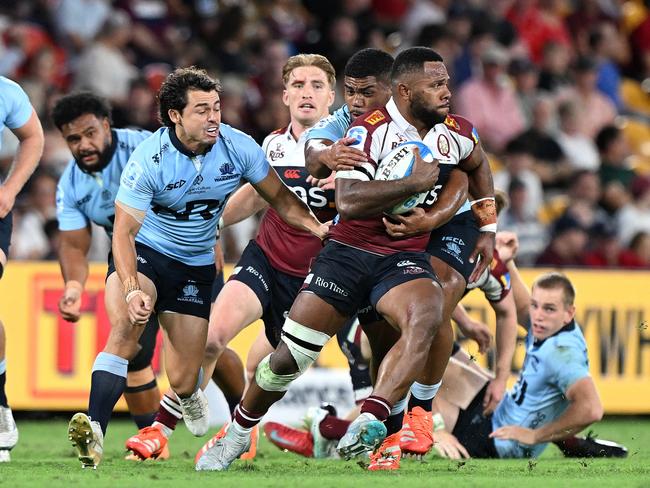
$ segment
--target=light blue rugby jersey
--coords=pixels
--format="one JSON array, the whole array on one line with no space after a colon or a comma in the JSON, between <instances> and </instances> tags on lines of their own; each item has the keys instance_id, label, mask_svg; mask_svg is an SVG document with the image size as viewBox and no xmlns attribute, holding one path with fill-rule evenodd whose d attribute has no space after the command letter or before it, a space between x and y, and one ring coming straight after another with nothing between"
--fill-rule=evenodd
<instances>
[{"instance_id":1,"label":"light blue rugby jersey","mask_svg":"<svg viewBox=\"0 0 650 488\"><path fill-rule=\"evenodd\" d=\"M32 110L32 106L27 95L19 85L6 77L0 76L0 134L6 126L11 129L19 128L25 125L31 116Z\"/></svg>"},{"instance_id":2,"label":"light blue rugby jersey","mask_svg":"<svg viewBox=\"0 0 650 488\"><path fill-rule=\"evenodd\" d=\"M493 430L505 425L518 425L534 429L544 425L558 418L570 404L565 395L570 386L580 379L589 376L589 368L586 343L580 327L573 321L557 333L543 341L536 341L530 331L526 339L527 350L524 364L517 383L507 392L497 407L492 419ZM538 457L548 444L544 443L529 446L523 445L511 440L494 439L496 450L501 458Z\"/></svg>"},{"instance_id":3,"label":"light blue rugby jersey","mask_svg":"<svg viewBox=\"0 0 650 488\"><path fill-rule=\"evenodd\" d=\"M217 141L206 155L196 155L187 150L178 139L173 131L166 127L161 128L140 144L131 157L122 175L116 200L128 206L148 212L135 240L171 258L189 265L198 266L214 264L214 246L216 242L216 227L227 199L238 187L242 179L254 184L264 179L271 168L260 146L249 136L240 131L222 123Z\"/></svg>"},{"instance_id":4,"label":"light blue rugby jersey","mask_svg":"<svg viewBox=\"0 0 650 488\"><path fill-rule=\"evenodd\" d=\"M352 118L346 103L332 114L318 122L315 126L308 130L306 134L306 139L326 139L334 142L344 137L352 121ZM467 199L458 210L455 215L471 210L470 202Z\"/></svg>"},{"instance_id":5,"label":"light blue rugby jersey","mask_svg":"<svg viewBox=\"0 0 650 488\"><path fill-rule=\"evenodd\" d=\"M60 231L70 231L85 228L90 221L103 227L111 238L114 220L114 203L120 183L121 174L135 148L144 140L151 135L150 131L126 129L112 129L112 135L111 158L107 166L100 172L91 174L83 171L77 164L74 159L69 162L58 182L56 202L59 227Z\"/></svg>"}]
</instances>

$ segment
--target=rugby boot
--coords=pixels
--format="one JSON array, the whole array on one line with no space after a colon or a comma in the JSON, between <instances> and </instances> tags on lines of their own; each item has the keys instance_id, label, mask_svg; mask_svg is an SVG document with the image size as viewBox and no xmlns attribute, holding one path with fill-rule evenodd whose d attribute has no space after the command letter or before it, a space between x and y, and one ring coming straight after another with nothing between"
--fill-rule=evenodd
<instances>
[{"instance_id":1,"label":"rugby boot","mask_svg":"<svg viewBox=\"0 0 650 488\"><path fill-rule=\"evenodd\" d=\"M19 437L18 430L13 417L11 409L8 407L4 407L0 406L0 462L6 462L10 461L10 451L17 443Z\"/></svg>"},{"instance_id":2,"label":"rugby boot","mask_svg":"<svg viewBox=\"0 0 650 488\"><path fill-rule=\"evenodd\" d=\"M250 448L252 435L250 431L246 431L234 424L234 426L226 429L225 435L214 442L214 444L199 455L194 468L198 471L222 471L227 470L232 463Z\"/></svg>"},{"instance_id":3,"label":"rugby boot","mask_svg":"<svg viewBox=\"0 0 650 488\"><path fill-rule=\"evenodd\" d=\"M421 457L428 453L431 449L433 445L433 424L432 413L425 410L420 407L415 407L410 411L406 413L401 433L400 445L403 455L411 455Z\"/></svg>"},{"instance_id":4,"label":"rugby boot","mask_svg":"<svg viewBox=\"0 0 650 488\"><path fill-rule=\"evenodd\" d=\"M305 430L297 429L275 422L267 422L264 426L264 432L268 440L282 450L289 451L308 458L314 457L314 443L311 434Z\"/></svg>"},{"instance_id":5,"label":"rugby boot","mask_svg":"<svg viewBox=\"0 0 650 488\"><path fill-rule=\"evenodd\" d=\"M200 388L189 397L183 398L177 397L181 406L183 418L188 429L194 436L201 437L207 433L209 429L209 407L207 398L204 392Z\"/></svg>"},{"instance_id":6,"label":"rugby boot","mask_svg":"<svg viewBox=\"0 0 650 488\"><path fill-rule=\"evenodd\" d=\"M398 470L400 466L401 454L400 442L401 436L399 431L385 438L378 450L371 455L368 470L372 471L387 470Z\"/></svg>"},{"instance_id":7,"label":"rugby boot","mask_svg":"<svg viewBox=\"0 0 650 488\"><path fill-rule=\"evenodd\" d=\"M325 458L338 457L336 450L336 440L328 439L323 436L320 431L320 423L329 415L336 415L336 411L333 406L326 405L319 407L313 407L309 408L305 416L305 423L309 428L313 444L313 457L321 459Z\"/></svg>"},{"instance_id":8,"label":"rugby boot","mask_svg":"<svg viewBox=\"0 0 650 488\"><path fill-rule=\"evenodd\" d=\"M103 435L99 423L91 420L85 413L76 413L69 422L68 431L68 438L73 444L78 454L78 458L82 465L82 468L90 467L96 469L101 460L103 452Z\"/></svg>"},{"instance_id":9,"label":"rugby boot","mask_svg":"<svg viewBox=\"0 0 650 488\"><path fill-rule=\"evenodd\" d=\"M168 439L164 434L159 424L146 427L142 429L135 435L129 438L126 442L125 446L138 460L155 459L163 457L166 451L166 457L169 458L169 452L167 449Z\"/></svg>"},{"instance_id":10,"label":"rugby boot","mask_svg":"<svg viewBox=\"0 0 650 488\"><path fill-rule=\"evenodd\" d=\"M585 438L575 436L575 437L554 442L560 449L563 453L565 457L586 458L611 458L609 457L623 458L627 457L628 451L626 447L617 443L611 441L596 439L591 430Z\"/></svg>"},{"instance_id":11,"label":"rugby boot","mask_svg":"<svg viewBox=\"0 0 650 488\"><path fill-rule=\"evenodd\" d=\"M202 454L215 445L217 441L225 436L228 429L229 423L225 423L222 427L210 440L205 443L195 456L195 464L197 463ZM251 446L245 453L241 455L240 459L245 460L251 460L255 458L258 439L259 426L255 425L251 432Z\"/></svg>"},{"instance_id":12,"label":"rugby boot","mask_svg":"<svg viewBox=\"0 0 650 488\"><path fill-rule=\"evenodd\" d=\"M340 440L336 448L337 451L343 459L348 460L352 458L375 450L382 442L386 436L387 430L383 423L370 413L364 412L357 417L350 425L345 434Z\"/></svg>"}]
</instances>

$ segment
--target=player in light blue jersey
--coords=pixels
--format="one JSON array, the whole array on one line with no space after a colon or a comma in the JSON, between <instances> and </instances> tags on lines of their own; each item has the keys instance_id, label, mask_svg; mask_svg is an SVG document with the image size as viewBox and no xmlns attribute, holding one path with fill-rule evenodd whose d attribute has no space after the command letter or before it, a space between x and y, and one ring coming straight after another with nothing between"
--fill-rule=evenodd
<instances>
[{"instance_id":1,"label":"player in light blue jersey","mask_svg":"<svg viewBox=\"0 0 650 488\"><path fill-rule=\"evenodd\" d=\"M137 145L150 135L149 131L111 128L111 108L106 100L89 92L79 92L62 97L53 107L52 118L67 144L73 156L59 180L57 191L57 215L60 232L59 261L65 285L64 292L59 302L59 310L63 319L76 323L80 317L81 300L88 273L87 255L91 242L91 222L104 228L108 236L112 236L114 216L114 202L123 168ZM158 319L153 315L139 341L141 348L129 362L126 386L124 396L133 419L139 429L149 425L153 422L161 395L151 365L158 328Z\"/></svg>"},{"instance_id":2,"label":"player in light blue jersey","mask_svg":"<svg viewBox=\"0 0 650 488\"><path fill-rule=\"evenodd\" d=\"M159 92L160 118L164 125L136 148L123 172L116 200L113 242L114 269L110 269L106 285L106 307L115 313L114 324L105 349L97 357L92 378L91 403L97 402L98 410L92 421L84 414L76 414L71 422L75 432L82 464L96 467L101 459L105 431L113 408L124 388L128 358L137 347L137 341L154 308L165 331L165 367L170 384L178 399L178 409L190 431L197 435L204 435L208 429L207 399L198 386L201 382L201 365L206 339L212 284L215 276L214 247L217 237L217 224L227 199L243 180L248 180L288 223L323 238L327 230L294 193L284 186L265 158L261 148L247 135L220 122L219 84L202 70L192 68L176 69L167 77ZM156 421L151 428L166 430L164 423Z\"/></svg>"},{"instance_id":3,"label":"player in light blue jersey","mask_svg":"<svg viewBox=\"0 0 650 488\"><path fill-rule=\"evenodd\" d=\"M12 229L12 210L16 197L37 166L43 151L44 137L40 122L26 94L18 84L0 75L0 134L7 126L19 140L18 150L6 180L0 186L0 279L6 265ZM6 462L10 460L9 452L15 445L18 439L18 431L8 404L5 391L6 373L4 325L0 321L0 462Z\"/></svg>"},{"instance_id":4,"label":"player in light blue jersey","mask_svg":"<svg viewBox=\"0 0 650 488\"><path fill-rule=\"evenodd\" d=\"M438 452L445 457L518 458L539 456L549 442L555 442L565 455L573 457L623 457L628 454L625 448L612 442L574 436L589 425L600 420L603 410L594 382L590 376L586 344L580 328L575 320L574 289L567 277L559 273L550 273L540 276L534 283L530 295L521 279L513 260L517 245L516 236L510 233L500 233L497 237L499 254L507 264L518 310L519 322L529 324L524 364L518 382L503 398L492 415L485 415L482 404L490 377L480 370L477 374L470 374L470 370L479 369L476 365L463 366L464 372L454 376L463 380L449 381L450 388L456 392L436 399L436 407L440 414L440 424L436 434ZM456 357L459 362L472 363L465 359L461 356Z\"/></svg>"}]
</instances>

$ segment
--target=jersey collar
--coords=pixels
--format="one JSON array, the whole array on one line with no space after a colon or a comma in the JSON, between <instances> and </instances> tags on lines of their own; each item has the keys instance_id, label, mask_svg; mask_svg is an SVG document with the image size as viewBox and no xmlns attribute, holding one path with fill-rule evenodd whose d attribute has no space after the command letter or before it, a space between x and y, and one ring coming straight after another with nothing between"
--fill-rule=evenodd
<instances>
[{"instance_id":1,"label":"jersey collar","mask_svg":"<svg viewBox=\"0 0 650 488\"><path fill-rule=\"evenodd\" d=\"M414 140L422 140L416 128L406 120L399 110L392 96L386 105L386 109L391 118L398 128L410 137L414 138Z\"/></svg>"},{"instance_id":2,"label":"jersey collar","mask_svg":"<svg viewBox=\"0 0 650 488\"><path fill-rule=\"evenodd\" d=\"M194 152L189 149L180 141L175 133L175 127L169 127L168 130L170 140L173 146L181 153L190 158L193 158L199 156L204 156L212 150L212 146L205 154L199 154ZM221 137L221 134L218 135Z\"/></svg>"},{"instance_id":3,"label":"jersey collar","mask_svg":"<svg viewBox=\"0 0 650 488\"><path fill-rule=\"evenodd\" d=\"M548 337L540 340L536 339L533 340L533 346L535 347L539 347L547 340L553 337L558 335L563 332L569 332L575 329L576 325L575 319L572 319L569 323L560 329L555 333Z\"/></svg>"}]
</instances>

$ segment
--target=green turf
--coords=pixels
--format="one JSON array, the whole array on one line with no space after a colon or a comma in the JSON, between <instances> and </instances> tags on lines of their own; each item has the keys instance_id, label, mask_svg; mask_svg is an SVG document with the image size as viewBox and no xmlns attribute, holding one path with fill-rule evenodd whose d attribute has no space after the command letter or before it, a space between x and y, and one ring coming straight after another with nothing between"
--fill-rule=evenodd
<instances>
[{"instance_id":1,"label":"green turf","mask_svg":"<svg viewBox=\"0 0 650 488\"><path fill-rule=\"evenodd\" d=\"M397 484L410 487L516 486L520 488L562 486L597 488L603 486L628 487L650 487L650 419L646 418L608 419L592 429L601 437L621 442L630 449L630 457L622 460L588 460L564 459L556 448L551 445L539 460L468 460L464 462L451 461L428 456L425 461L403 460L400 472L367 472L354 462L308 460L289 453L283 453L262 438L257 459L252 463L237 462L226 473L198 473L194 471L193 460L195 453L208 438L195 439L180 425L171 443L172 458L168 461L136 463L123 460L123 441L134 432L133 423L126 421L115 421L110 425L103 462L97 470L82 470L66 437L67 420L18 422L20 433L19 445L12 451L12 463L0 464L0 487L36 487L81 486L89 488L154 487L171 486L186 488L191 486L248 487L261 488L270 486L327 488L360 487L393 487Z\"/></svg>"}]
</instances>

